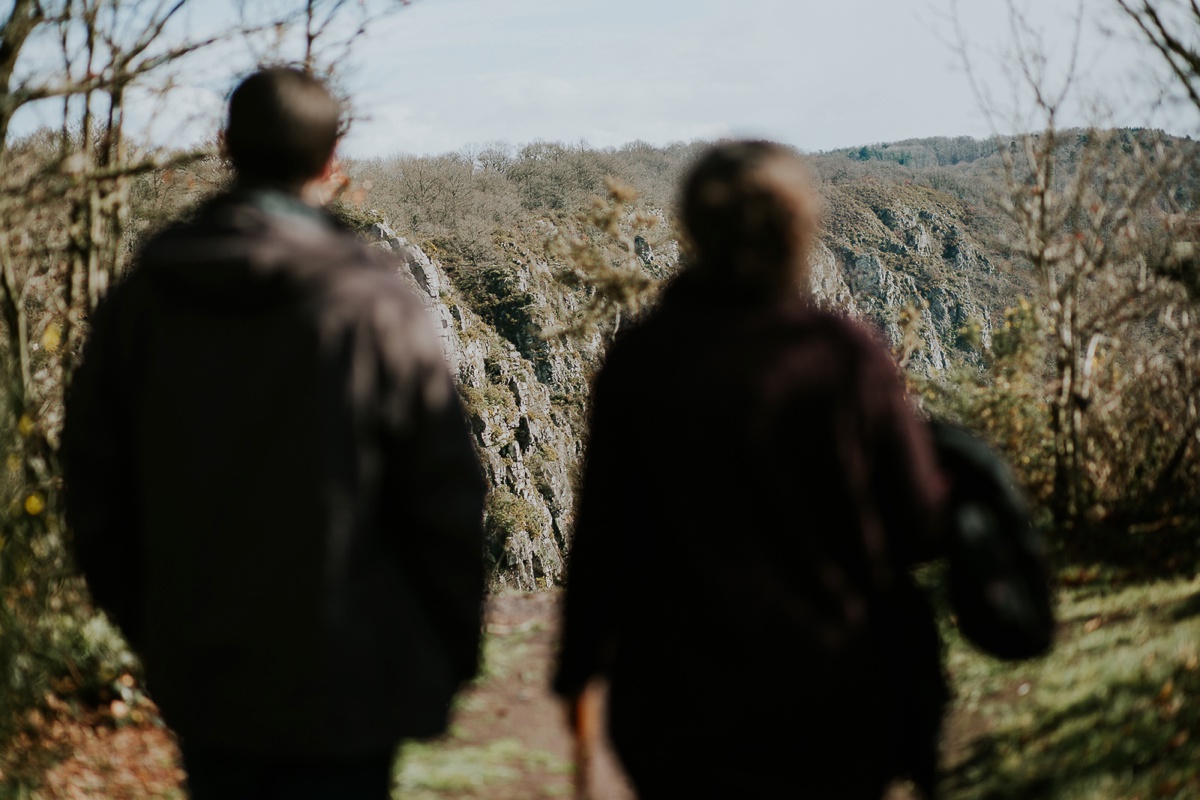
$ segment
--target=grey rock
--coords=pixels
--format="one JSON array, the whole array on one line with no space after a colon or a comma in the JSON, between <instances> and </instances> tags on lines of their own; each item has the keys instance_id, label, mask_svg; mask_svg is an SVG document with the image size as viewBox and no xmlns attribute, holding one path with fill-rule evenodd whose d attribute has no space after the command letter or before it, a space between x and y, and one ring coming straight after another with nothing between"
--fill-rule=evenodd
<instances>
[{"instance_id":1,"label":"grey rock","mask_svg":"<svg viewBox=\"0 0 1200 800\"><path fill-rule=\"evenodd\" d=\"M469 307L436 261L383 223L372 226L369 236L378 246L396 254L400 262L399 277L413 287L429 309L460 388L482 467L495 498L502 498L509 511L489 505L487 551L494 567L491 584L531 590L561 582L571 541L575 506L575 479L582 461L589 379L609 339L597 331L587 341L545 341L532 332L538 328L553 329L579 310L579 299L570 294L552 306L536 297L537 287L554 284L553 270L543 257L512 244L504 245L515 291L534 293L527 326L514 325L507 340ZM871 209L874 218L840 239L828 235L816 244L811 261L811 291L817 303L872 323L894 345L901 340L900 314L908 306L918 310L920 346L909 367L932 375L958 362L979 362L983 354L959 333L971 320L979 321L984 345L990 344L994 312L975 299L967 273L986 281L991 266L986 255L947 208L901 205ZM650 274L668 276L679 262L679 243L639 244L636 254ZM553 223L541 222L539 234L553 234Z\"/></svg>"},{"instance_id":2,"label":"grey rock","mask_svg":"<svg viewBox=\"0 0 1200 800\"><path fill-rule=\"evenodd\" d=\"M534 524L532 529L497 531L488 551L503 553L495 565L492 584L531 590L556 584L562 580L575 507L572 479L581 451L579 444L583 436L554 406L551 389L557 384L585 385L580 355L555 350L539 340L530 344L536 359L529 359L487 325L462 301L436 261L382 223L372 228L378 246L396 254L401 265L397 274L421 297L439 329L442 344L465 401L469 424L490 490L510 494L526 507L523 519Z\"/></svg>"}]
</instances>

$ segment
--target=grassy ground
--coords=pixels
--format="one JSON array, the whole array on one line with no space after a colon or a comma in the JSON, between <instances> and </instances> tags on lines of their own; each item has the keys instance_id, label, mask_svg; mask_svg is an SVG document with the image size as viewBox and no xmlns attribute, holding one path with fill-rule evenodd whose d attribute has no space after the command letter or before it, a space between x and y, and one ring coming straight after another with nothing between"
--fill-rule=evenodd
<instances>
[{"instance_id":1,"label":"grassy ground","mask_svg":"<svg viewBox=\"0 0 1200 800\"><path fill-rule=\"evenodd\" d=\"M552 661L557 646L558 592L532 594L508 593L491 597L487 610L488 622L482 673L473 686L458 697L450 733L437 742L407 744L399 754L396 797L406 800L526 800L574 796L574 752L563 706L548 690ZM596 800L633 800L610 752L598 752L591 786Z\"/></svg>"},{"instance_id":2,"label":"grassy ground","mask_svg":"<svg viewBox=\"0 0 1200 800\"><path fill-rule=\"evenodd\" d=\"M1001 798L1052 798L1070 800L1089 798L1200 798L1200 578L1180 577L1130 581L1096 568L1071 570L1064 576L1071 584L1060 592L1060 631L1054 650L1042 660L1004 665L972 651L947 625L948 663L956 690L955 715L976 719L980 734L968 743L943 785L948 800L989 800Z\"/></svg>"},{"instance_id":3,"label":"grassy ground","mask_svg":"<svg viewBox=\"0 0 1200 800\"><path fill-rule=\"evenodd\" d=\"M1200 577L1131 578L1106 568L1076 569L1064 573L1059 607L1060 629L1054 650L1040 660L1006 663L983 655L962 640L947 614L942 627L955 694L943 759L946 769L942 787L947 800L1053 799L1062 800L1200 799ZM459 736L411 750L402 765L401 784L427 799L461 796L462 782L440 791L421 776L474 776L474 792L486 797L488 780L494 789L516 782L521 762L543 757L557 772L570 766L542 751L522 751L511 738L487 746L463 745ZM539 681L544 671L529 652L528 637L492 636L487 655L497 672L491 679L511 679L511 669L531 669ZM547 785L544 797L565 793L563 777Z\"/></svg>"},{"instance_id":4,"label":"grassy ground","mask_svg":"<svg viewBox=\"0 0 1200 800\"><path fill-rule=\"evenodd\" d=\"M1058 800L1200 798L1200 578L1185 574L1154 579L1109 567L1075 567L1063 573L1059 602L1060 629L1053 652L1038 660L1007 664L980 654L959 636L947 614L942 621L947 663L955 691L945 742L943 791L947 800L981 800L1054 798ZM529 792L530 761L540 759L541 792L527 796L560 796L567 791L565 758L561 748L527 750L519 735L481 745L495 721L478 714L491 695L487 690L466 697L463 718L471 732L460 730L443 742L410 749L402 763L401 786L422 799L503 796L519 786ZM490 636L488 647L489 674L482 686L508 684L511 696L513 675L525 671L531 693L543 693L544 657L552 620L539 618L527 630ZM627 796L621 787L606 786L596 800ZM425 776L440 776L460 783L442 788ZM462 776L473 776L476 783L466 788ZM546 742L566 733L559 726ZM901 789L893 797L909 797Z\"/></svg>"},{"instance_id":5,"label":"grassy ground","mask_svg":"<svg viewBox=\"0 0 1200 800\"><path fill-rule=\"evenodd\" d=\"M946 800L999 800L1003 798L1074 800L1200 799L1200 579L1191 574L1155 578L1104 568L1073 568L1064 574L1059 606L1060 632L1053 653L1036 661L1006 664L981 656L960 639L948 618L943 621L947 661L956 693L948 724L943 788ZM411 800L554 798L572 796L572 754L561 707L545 688L554 648L557 593L499 596L490 601L485 675L459 699L452 732L442 740L406 746L398 763L396 798ZM16 751L2 754L4 798L173 798L183 798L174 746L166 732L148 725L115 724L111 714L66 715L48 710L38 716ZM607 754L594 779L595 800L628 800L631 796ZM892 800L910 796L898 789Z\"/></svg>"}]
</instances>

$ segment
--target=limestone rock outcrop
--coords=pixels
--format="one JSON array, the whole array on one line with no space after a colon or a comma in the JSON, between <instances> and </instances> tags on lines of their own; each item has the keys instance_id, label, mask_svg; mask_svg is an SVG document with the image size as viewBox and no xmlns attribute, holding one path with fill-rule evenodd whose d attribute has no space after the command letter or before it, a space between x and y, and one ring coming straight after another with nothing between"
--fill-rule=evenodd
<instances>
[{"instance_id":1,"label":"limestone rock outcrop","mask_svg":"<svg viewBox=\"0 0 1200 800\"><path fill-rule=\"evenodd\" d=\"M437 325L448 359L456 374L474 438L491 490L485 515L493 587L542 588L562 581L571 540L576 479L585 446L588 393L591 374L600 361L609 335L561 340L544 338L538 333L568 324L580 308L580 296L562 287L543 256L512 239L500 245L505 262L470 266L475 282L472 296L488 305L471 306L458 273L453 282L439 263L383 223L373 225L367 235L399 257L401 277L422 297ZM977 327L984 346L990 341L991 322L1001 311L978 297L972 284L992 281L991 257L969 234L961 205L944 194L919 186L826 185L826 229L812 256L812 288L818 302L875 324L893 345L917 339L908 367L929 374L982 359L979 340L963 332L970 325ZM680 249L674 241L650 243L634 241L636 259L653 278L665 278L676 270ZM553 235L555 225L543 220L533 237Z\"/></svg>"},{"instance_id":2,"label":"limestone rock outcrop","mask_svg":"<svg viewBox=\"0 0 1200 800\"><path fill-rule=\"evenodd\" d=\"M491 584L529 590L555 584L562 580L574 509L572 473L582 454L581 437L567 417L551 400L551 388L539 378L537 366L463 304L439 265L385 224L378 224L370 231L378 246L395 253L401 263L399 274L423 299L437 325L448 360L456 375L490 491L486 516L487 554L492 566Z\"/></svg>"},{"instance_id":3,"label":"limestone rock outcrop","mask_svg":"<svg viewBox=\"0 0 1200 800\"><path fill-rule=\"evenodd\" d=\"M875 323L893 345L901 344L907 332L920 342L910 361L910 368L929 373L940 372L959 362L976 363L982 358L981 346L990 346L992 320L998 311L977 298L971 284L972 276L986 280L993 272L988 256L963 228L964 211L948 196L920 186L878 186L866 185L827 187L828 229L814 256L814 291L823 302ZM980 341L975 342L965 329L978 326Z\"/></svg>"}]
</instances>

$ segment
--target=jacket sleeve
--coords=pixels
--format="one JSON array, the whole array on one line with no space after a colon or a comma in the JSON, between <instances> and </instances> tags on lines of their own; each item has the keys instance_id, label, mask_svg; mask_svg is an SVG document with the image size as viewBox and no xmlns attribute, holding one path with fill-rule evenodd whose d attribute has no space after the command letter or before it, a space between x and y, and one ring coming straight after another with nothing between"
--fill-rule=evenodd
<instances>
[{"instance_id":1,"label":"jacket sleeve","mask_svg":"<svg viewBox=\"0 0 1200 800\"><path fill-rule=\"evenodd\" d=\"M622 421L621 382L615 359L611 356L597 380L594 393L588 446L584 467L579 509L569 555L560 651L552 689L565 699L576 696L592 677L605 672L614 649L624 560L632 519L625 506L633 495L628 459L621 459L622 443L629 434L628 425Z\"/></svg>"},{"instance_id":2,"label":"jacket sleeve","mask_svg":"<svg viewBox=\"0 0 1200 800\"><path fill-rule=\"evenodd\" d=\"M389 485L385 489L393 499L392 513L405 520L404 528L412 533L404 539L405 571L423 605L433 631L448 654L455 679L460 683L473 677L478 670L485 580L484 568L483 513L486 488L462 406L448 370L442 351L422 308L416 308L412 323L399 339L416 359L401 370L416 370L392 385L413 393L406 400L395 398L389 404L408 406L413 416L403 427L406 432L394 438L385 455Z\"/></svg>"},{"instance_id":3,"label":"jacket sleeve","mask_svg":"<svg viewBox=\"0 0 1200 800\"><path fill-rule=\"evenodd\" d=\"M76 564L85 577L94 600L123 630L130 642L137 646L143 581L143 567L133 468L134 442L130 422L132 411L127 401L134 390L125 379L125 344L121 329L127 321L122 317L129 313L126 286L117 286L96 310L79 367L75 370L66 399L66 410L60 452L65 482L66 513Z\"/></svg>"},{"instance_id":4,"label":"jacket sleeve","mask_svg":"<svg viewBox=\"0 0 1200 800\"><path fill-rule=\"evenodd\" d=\"M901 569L944 555L941 516L945 493L945 482L936 461L927 425L916 414L905 394L901 377L892 359L882 348L876 346L869 349L864 361L863 387L873 456L870 478L870 491L877 504L890 557L894 566Z\"/></svg>"}]
</instances>

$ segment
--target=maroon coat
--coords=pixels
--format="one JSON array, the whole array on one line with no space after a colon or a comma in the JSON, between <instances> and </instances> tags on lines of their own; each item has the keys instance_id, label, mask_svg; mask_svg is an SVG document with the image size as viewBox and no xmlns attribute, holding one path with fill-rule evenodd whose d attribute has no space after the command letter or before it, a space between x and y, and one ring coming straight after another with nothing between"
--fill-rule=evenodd
<instances>
[{"instance_id":1,"label":"maroon coat","mask_svg":"<svg viewBox=\"0 0 1200 800\"><path fill-rule=\"evenodd\" d=\"M669 787L697 772L706 791L728 779L730 796L769 795L788 786L828 787L835 797L869 797L897 770L922 771L913 754L897 754L897 723L928 757L945 696L932 617L906 575L912 564L940 553L934 520L942 488L925 431L906 402L896 368L883 348L860 325L798 302L774 302L711 285L687 273L670 288L658 310L614 345L598 378L577 528L570 556L562 651L554 688L569 697L595 676L611 680L611 734L636 783L652 797L660 779Z\"/></svg>"},{"instance_id":2,"label":"maroon coat","mask_svg":"<svg viewBox=\"0 0 1200 800\"><path fill-rule=\"evenodd\" d=\"M466 425L437 337L420 302L398 281L393 260L334 227L330 219L282 192L250 191L217 198L191 224L176 226L149 242L132 274L101 304L68 400L62 450L77 557L98 602L120 623L144 661L150 691L188 746L287 756L365 756L388 752L401 737L437 733L445 727L451 694L476 671L483 581L481 520L484 486Z\"/></svg>"}]
</instances>

